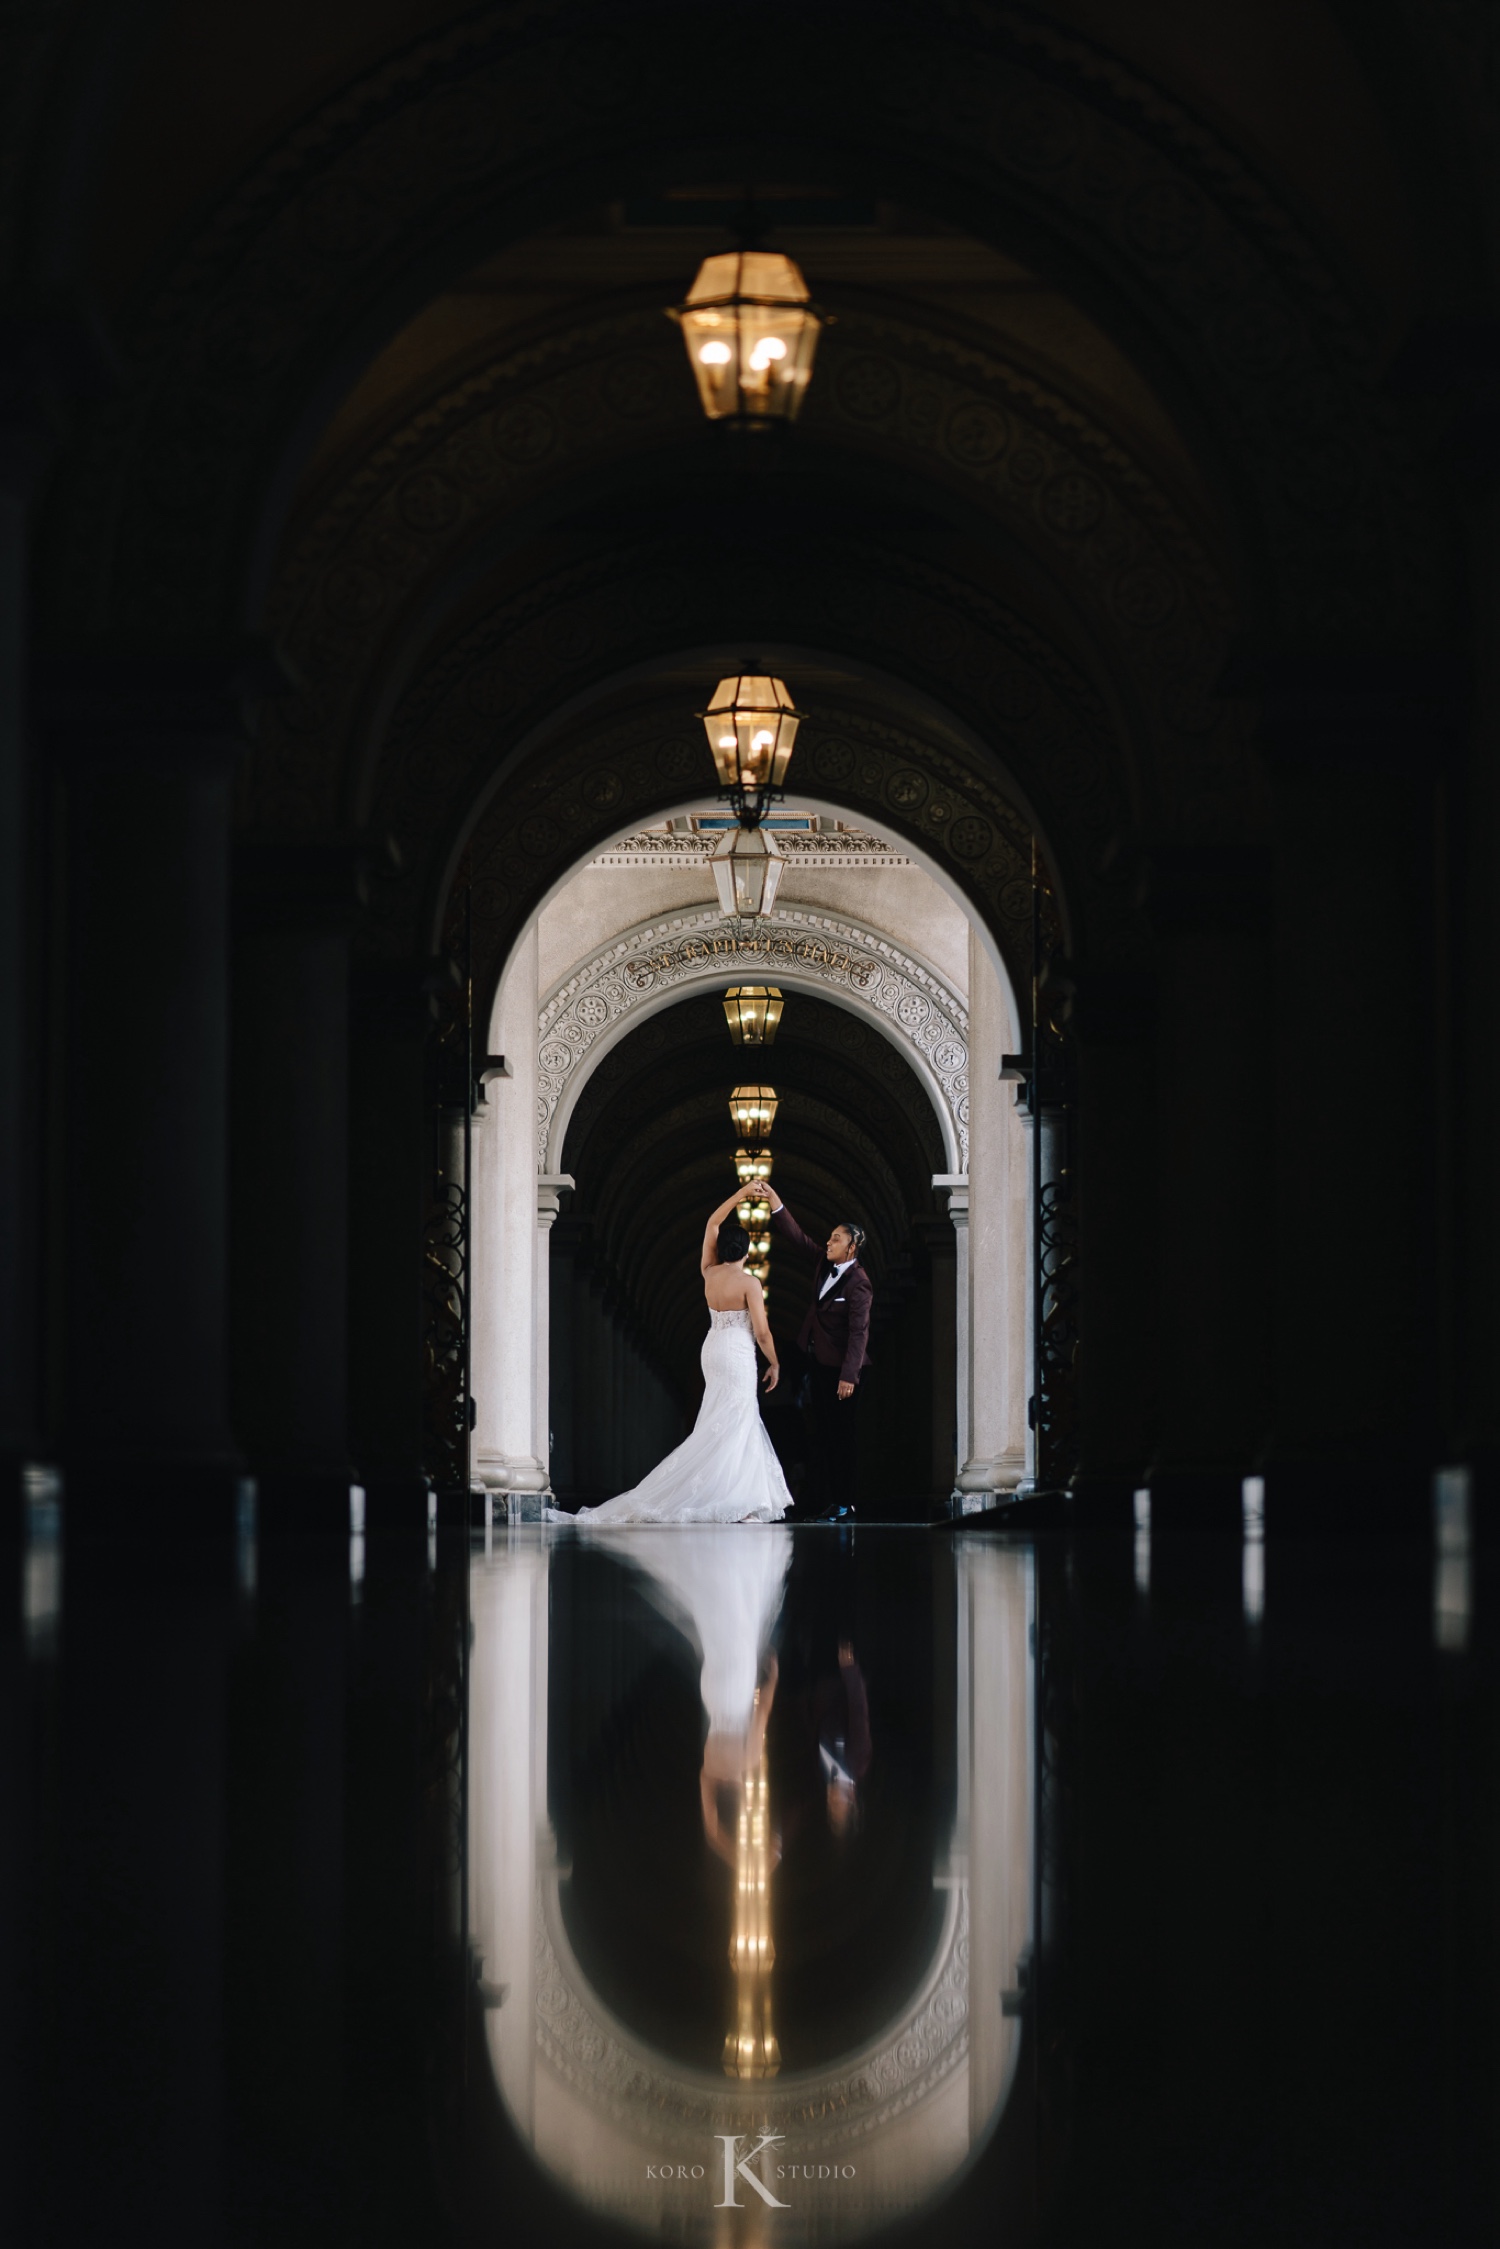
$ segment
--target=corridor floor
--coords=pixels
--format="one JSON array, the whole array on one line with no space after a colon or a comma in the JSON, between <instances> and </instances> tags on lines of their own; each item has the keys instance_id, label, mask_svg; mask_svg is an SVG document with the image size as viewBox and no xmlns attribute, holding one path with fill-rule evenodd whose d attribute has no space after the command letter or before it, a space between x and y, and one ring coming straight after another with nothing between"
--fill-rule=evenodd
<instances>
[{"instance_id":1,"label":"corridor floor","mask_svg":"<svg viewBox=\"0 0 1500 2249\"><path fill-rule=\"evenodd\" d=\"M3 1737L5 2166L17 2242L290 2243L854 2243L1453 2244L1492 2238L1497 2034L1495 1583L1469 1556L1407 1543L1033 1538L884 1527L597 1532L534 1528L260 1545L243 1532L232 1557L121 1540L66 1553L39 1514L8 1601Z\"/></svg>"}]
</instances>

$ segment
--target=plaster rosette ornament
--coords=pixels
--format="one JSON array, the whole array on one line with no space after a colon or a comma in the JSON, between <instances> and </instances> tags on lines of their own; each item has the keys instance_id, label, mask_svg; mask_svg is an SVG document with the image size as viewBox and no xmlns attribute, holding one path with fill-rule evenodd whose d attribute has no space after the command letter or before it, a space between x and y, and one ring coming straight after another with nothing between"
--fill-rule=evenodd
<instances>
[{"instance_id":1,"label":"plaster rosette ornament","mask_svg":"<svg viewBox=\"0 0 1500 2249\"><path fill-rule=\"evenodd\" d=\"M796 263L781 253L745 247L705 259L684 301L668 313L680 326L703 412L709 421L749 430L789 425L796 417L810 378L819 337L827 316L813 301Z\"/></svg>"}]
</instances>

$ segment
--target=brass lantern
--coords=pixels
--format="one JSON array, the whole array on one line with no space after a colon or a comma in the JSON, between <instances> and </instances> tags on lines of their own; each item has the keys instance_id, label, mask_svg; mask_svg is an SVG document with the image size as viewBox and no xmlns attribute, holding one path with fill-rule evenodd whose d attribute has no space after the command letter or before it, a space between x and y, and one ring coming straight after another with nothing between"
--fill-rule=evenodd
<instances>
[{"instance_id":1,"label":"brass lantern","mask_svg":"<svg viewBox=\"0 0 1500 2249\"><path fill-rule=\"evenodd\" d=\"M701 713L721 788L742 822L751 826L764 818L774 796L781 792L801 717L783 680L763 675L737 675L720 680L708 709Z\"/></svg>"},{"instance_id":2,"label":"brass lantern","mask_svg":"<svg viewBox=\"0 0 1500 2249\"><path fill-rule=\"evenodd\" d=\"M730 988L724 995L723 1005L732 1040L737 1045L771 1045L783 1012L783 1000L779 988L750 985Z\"/></svg>"},{"instance_id":3,"label":"brass lantern","mask_svg":"<svg viewBox=\"0 0 1500 2249\"><path fill-rule=\"evenodd\" d=\"M771 1215L769 1201L763 1196L751 1195L737 1205L736 1214L740 1224L753 1233L768 1228Z\"/></svg>"},{"instance_id":4,"label":"brass lantern","mask_svg":"<svg viewBox=\"0 0 1500 2249\"><path fill-rule=\"evenodd\" d=\"M684 302L669 314L679 323L706 418L753 430L794 421L810 376L825 313L812 304L805 281L794 262L781 253L745 248L711 256L703 262Z\"/></svg>"},{"instance_id":5,"label":"brass lantern","mask_svg":"<svg viewBox=\"0 0 1500 2249\"><path fill-rule=\"evenodd\" d=\"M769 1137L778 1107L778 1098L773 1086L743 1085L734 1088L729 1101L730 1114L737 1130L745 1140L762 1141Z\"/></svg>"},{"instance_id":6,"label":"brass lantern","mask_svg":"<svg viewBox=\"0 0 1500 2249\"><path fill-rule=\"evenodd\" d=\"M773 1157L770 1148L739 1146L735 1152L735 1166L737 1177L743 1187L753 1183L770 1179L773 1167Z\"/></svg>"},{"instance_id":7,"label":"brass lantern","mask_svg":"<svg viewBox=\"0 0 1500 2249\"><path fill-rule=\"evenodd\" d=\"M727 831L716 845L709 861L718 894L720 911L726 917L751 918L772 913L786 861L774 837L762 828L741 826Z\"/></svg>"}]
</instances>

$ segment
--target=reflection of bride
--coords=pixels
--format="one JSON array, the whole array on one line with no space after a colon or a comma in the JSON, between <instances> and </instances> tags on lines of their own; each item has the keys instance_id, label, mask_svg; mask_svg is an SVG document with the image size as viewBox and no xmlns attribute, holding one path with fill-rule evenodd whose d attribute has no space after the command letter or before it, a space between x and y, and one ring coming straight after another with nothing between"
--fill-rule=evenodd
<instances>
[{"instance_id":1,"label":"reflection of bride","mask_svg":"<svg viewBox=\"0 0 1500 2249\"><path fill-rule=\"evenodd\" d=\"M766 1653L780 1607L792 1549L792 1533L782 1525L743 1535L734 1527L689 1526L672 1538L645 1538L630 1543L627 1561L645 1578L647 1594L694 1646L701 1658L700 1693L707 1719L705 1771L726 1781L737 1779L759 1759L775 1676L775 1657Z\"/></svg>"},{"instance_id":2,"label":"reflection of bride","mask_svg":"<svg viewBox=\"0 0 1500 2249\"><path fill-rule=\"evenodd\" d=\"M700 1354L706 1389L692 1433L633 1489L578 1515L593 1524L704 1524L778 1520L793 1502L759 1411L755 1380L757 1343L769 1362L764 1379L767 1390L776 1388L779 1367L759 1281L744 1268L750 1242L746 1230L729 1218L741 1191L737 1189L710 1216L705 1230L700 1263L711 1322Z\"/></svg>"},{"instance_id":3,"label":"reflection of bride","mask_svg":"<svg viewBox=\"0 0 1500 2249\"><path fill-rule=\"evenodd\" d=\"M700 1692L708 1723L699 1782L705 1838L734 1874L730 1957L736 1976L735 2021L724 2044L724 2070L731 2076L748 2079L775 2076L781 2063L771 2019L770 1973L776 1956L770 1930L770 1875L780 1856L780 1842L772 1827L765 1735L778 1678L777 1658L768 1645L781 1605L791 1553L791 1532L781 1525L754 1531L725 1526L685 1528L669 1538L645 1536L631 1543L628 1559L647 1581L647 1592L694 1644L701 1657Z\"/></svg>"}]
</instances>

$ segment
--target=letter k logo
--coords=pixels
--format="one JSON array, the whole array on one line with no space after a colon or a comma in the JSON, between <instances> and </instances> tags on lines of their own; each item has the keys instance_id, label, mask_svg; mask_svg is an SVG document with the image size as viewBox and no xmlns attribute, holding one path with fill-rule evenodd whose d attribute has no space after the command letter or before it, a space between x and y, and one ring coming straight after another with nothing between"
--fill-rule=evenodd
<instances>
[{"instance_id":1,"label":"letter k logo","mask_svg":"<svg viewBox=\"0 0 1500 2249\"><path fill-rule=\"evenodd\" d=\"M747 2166L767 2147L779 2144L784 2136L779 2134L763 2134L755 2147L738 2159L735 2154L741 2135L716 2134L724 2148L724 2198L715 2207L742 2207L735 2194L735 2176L742 2177L769 2206L781 2208L791 2207L772 2194L761 2177Z\"/></svg>"}]
</instances>

